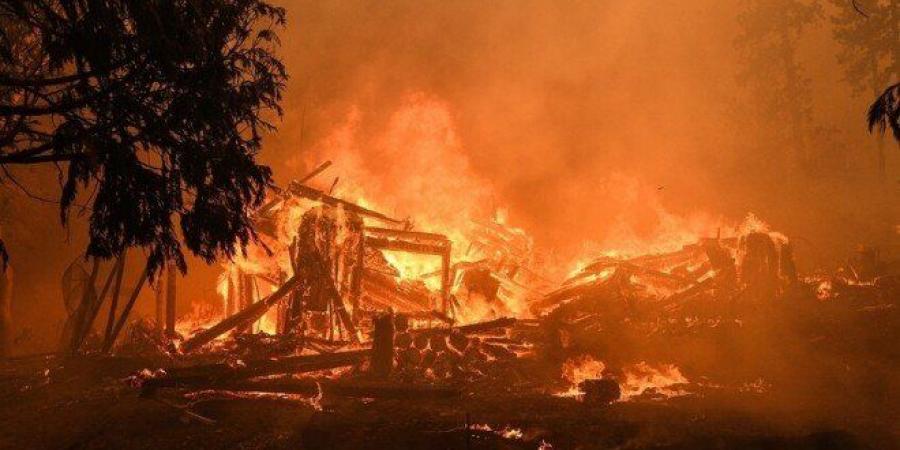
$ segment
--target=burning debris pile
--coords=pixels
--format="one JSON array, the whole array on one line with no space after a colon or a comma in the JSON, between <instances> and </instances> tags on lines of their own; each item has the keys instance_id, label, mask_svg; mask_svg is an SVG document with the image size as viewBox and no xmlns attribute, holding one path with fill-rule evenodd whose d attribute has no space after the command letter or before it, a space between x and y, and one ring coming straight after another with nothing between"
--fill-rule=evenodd
<instances>
[{"instance_id":1,"label":"burning debris pile","mask_svg":"<svg viewBox=\"0 0 900 450\"><path fill-rule=\"evenodd\" d=\"M772 321L772 315L799 305L821 305L823 286L865 285L840 275L831 280L798 277L790 241L751 217L730 235L704 238L673 251L631 256L599 256L555 286L536 267L533 247L527 235L500 220L474 223L462 241L440 233L416 230L410 219L398 219L304 184L327 165L305 179L293 182L254 214L262 243L226 266L219 284L226 317L190 325L184 339L174 341L175 366L136 377L146 395L172 388L206 392L249 393L296 396L315 402L324 395L367 398L440 398L456 396L483 380L495 389L511 375L524 390L577 398L596 404L643 399L664 399L692 393L722 364L707 364L690 353L698 344L715 346ZM526 359L554 369L525 376L508 367ZM139 348L132 338L129 347Z\"/></svg>"}]
</instances>

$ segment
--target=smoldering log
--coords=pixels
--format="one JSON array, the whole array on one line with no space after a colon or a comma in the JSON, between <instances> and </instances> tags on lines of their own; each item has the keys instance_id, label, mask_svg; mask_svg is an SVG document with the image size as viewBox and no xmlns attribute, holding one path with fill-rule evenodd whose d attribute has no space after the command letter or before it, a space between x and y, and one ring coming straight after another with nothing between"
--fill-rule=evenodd
<instances>
[{"instance_id":1,"label":"smoldering log","mask_svg":"<svg viewBox=\"0 0 900 450\"><path fill-rule=\"evenodd\" d=\"M295 182L301 184L306 182L319 175L325 170L332 165L332 161L326 160L312 171L300 179Z\"/></svg>"},{"instance_id":2,"label":"smoldering log","mask_svg":"<svg viewBox=\"0 0 900 450\"><path fill-rule=\"evenodd\" d=\"M167 376L148 380L142 385L145 391L166 387L195 387L209 385L219 382L229 382L270 375L306 373L316 371L361 364L371 357L371 349L360 350L314 355L307 355L245 362L243 366L233 367L227 364L222 363L179 368L171 368L166 370Z\"/></svg>"},{"instance_id":3,"label":"smoldering log","mask_svg":"<svg viewBox=\"0 0 900 450\"><path fill-rule=\"evenodd\" d=\"M441 399L459 397L462 391L452 387L402 383L386 381L352 379L338 380L290 379L267 379L257 380L215 382L197 387L205 389L241 392L260 392L282 394L292 394L312 397L320 394L342 397L396 399L405 400L428 399ZM146 395L153 392L149 390Z\"/></svg>"}]
</instances>

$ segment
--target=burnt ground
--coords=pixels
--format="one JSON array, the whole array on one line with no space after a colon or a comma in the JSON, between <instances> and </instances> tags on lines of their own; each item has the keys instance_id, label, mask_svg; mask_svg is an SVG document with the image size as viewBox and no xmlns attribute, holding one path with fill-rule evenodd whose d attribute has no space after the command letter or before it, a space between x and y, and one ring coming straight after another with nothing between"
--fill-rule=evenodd
<instances>
[{"instance_id":1,"label":"burnt ground","mask_svg":"<svg viewBox=\"0 0 900 450\"><path fill-rule=\"evenodd\" d=\"M302 401L272 398L225 398L213 396L195 402L190 410L217 421L213 425L186 418L180 410L152 399L143 398L123 380L136 370L152 365L146 361L122 358L59 360L52 358L27 358L2 363L0 374L0 448L232 448L349 449L405 448L472 449L538 448L544 441L556 449L865 449L900 448L900 425L896 392L887 390L828 388L798 389L811 383L801 380L770 385L763 393L713 386L696 389L695 395L665 400L644 400L596 406L550 395L530 383L547 375L536 360L516 360L503 371L465 386L463 397L444 400L416 399L396 400L322 399L320 410ZM489 425L493 430L518 429L522 435L505 438L500 433L481 430L465 432L466 415L472 424ZM186 404L184 398L168 391L161 398Z\"/></svg>"}]
</instances>

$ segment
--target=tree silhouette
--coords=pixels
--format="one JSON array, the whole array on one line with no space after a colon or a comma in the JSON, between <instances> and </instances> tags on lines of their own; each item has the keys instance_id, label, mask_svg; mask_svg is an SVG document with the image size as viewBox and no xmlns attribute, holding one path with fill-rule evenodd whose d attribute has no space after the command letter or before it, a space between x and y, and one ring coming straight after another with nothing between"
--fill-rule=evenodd
<instances>
[{"instance_id":1,"label":"tree silhouette","mask_svg":"<svg viewBox=\"0 0 900 450\"><path fill-rule=\"evenodd\" d=\"M793 167L806 168L810 159L807 151L811 133L813 93L797 54L798 41L804 28L815 22L822 15L819 3L799 0L742 0L742 9L738 16L739 32L735 44L741 55L743 67L737 79L751 91L759 108L756 118L761 121L761 129L775 129L782 145L793 150ZM771 127L780 123L782 127Z\"/></svg>"},{"instance_id":2,"label":"tree silhouette","mask_svg":"<svg viewBox=\"0 0 900 450\"><path fill-rule=\"evenodd\" d=\"M870 131L879 125L883 131L889 124L897 138L897 86L891 86L885 91L883 87L900 78L900 43L897 38L900 34L900 0L831 0L838 11L832 18L835 39L843 45L838 59L844 67L846 80L859 92L868 90L878 97L870 107L868 119ZM885 157L883 147L879 141L879 152L880 170L885 171Z\"/></svg>"},{"instance_id":3,"label":"tree silhouette","mask_svg":"<svg viewBox=\"0 0 900 450\"><path fill-rule=\"evenodd\" d=\"M883 135L887 128L891 129L894 137L900 144L900 82L887 88L873 103L870 107L868 113L868 124L870 133L877 128Z\"/></svg>"},{"instance_id":4,"label":"tree silhouette","mask_svg":"<svg viewBox=\"0 0 900 450\"><path fill-rule=\"evenodd\" d=\"M63 224L79 192L93 191L88 200L91 207L88 255L107 258L133 246L146 248L151 273L170 260L186 271L181 244L207 261L232 254L255 237L247 211L261 203L271 179L270 169L255 162L263 132L272 129L271 118L281 114L279 103L286 78L284 66L273 52L278 43L276 31L284 25L285 11L260 0L0 0L0 167L5 173L7 165L51 163L67 166L59 201Z\"/></svg>"}]
</instances>

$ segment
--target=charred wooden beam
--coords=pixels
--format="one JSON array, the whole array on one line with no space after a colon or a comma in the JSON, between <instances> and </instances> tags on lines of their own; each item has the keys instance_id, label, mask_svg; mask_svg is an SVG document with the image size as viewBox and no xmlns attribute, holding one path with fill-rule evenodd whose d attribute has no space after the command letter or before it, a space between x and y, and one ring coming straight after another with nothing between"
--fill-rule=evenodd
<instances>
[{"instance_id":1,"label":"charred wooden beam","mask_svg":"<svg viewBox=\"0 0 900 450\"><path fill-rule=\"evenodd\" d=\"M292 182L289 186L288 191L294 195L331 206L336 206L340 205L349 211L363 216L397 224L404 224L405 222L401 220L395 219L381 213L362 207L351 202L328 195L324 192L296 182Z\"/></svg>"},{"instance_id":2,"label":"charred wooden beam","mask_svg":"<svg viewBox=\"0 0 900 450\"><path fill-rule=\"evenodd\" d=\"M325 170L332 165L332 161L327 160L321 164L308 174L295 182L301 184L306 182L319 175Z\"/></svg>"},{"instance_id":3,"label":"charred wooden beam","mask_svg":"<svg viewBox=\"0 0 900 450\"><path fill-rule=\"evenodd\" d=\"M196 387L207 389L237 392L260 392L282 394L290 394L313 397L321 394L340 397L398 399L405 400L428 399L441 399L458 397L462 393L459 389L451 387L401 383L385 381L350 379L344 380L286 379L269 379L265 380L218 382Z\"/></svg>"},{"instance_id":4,"label":"charred wooden beam","mask_svg":"<svg viewBox=\"0 0 900 450\"><path fill-rule=\"evenodd\" d=\"M450 291L452 282L450 268L451 270L451 251L449 241L448 242L447 247L441 255L442 260L441 293L441 297L442 301L441 306L441 311L445 314L450 314Z\"/></svg>"},{"instance_id":5,"label":"charred wooden beam","mask_svg":"<svg viewBox=\"0 0 900 450\"><path fill-rule=\"evenodd\" d=\"M250 378L281 374L297 374L355 365L365 362L371 356L371 349L360 350L314 355L307 355L274 359L247 361L244 366L234 367L223 363L168 369L166 376L150 379L144 382L143 386L144 392L152 391L159 388L187 388L208 386L216 383L233 382Z\"/></svg>"},{"instance_id":6,"label":"charred wooden beam","mask_svg":"<svg viewBox=\"0 0 900 450\"><path fill-rule=\"evenodd\" d=\"M413 239L419 239L436 241L440 242L444 242L449 240L446 235L435 233L407 230L402 230L374 227L366 227L365 230L368 235L372 235L376 237L395 237Z\"/></svg>"},{"instance_id":7,"label":"charred wooden beam","mask_svg":"<svg viewBox=\"0 0 900 450\"><path fill-rule=\"evenodd\" d=\"M449 240L444 243L422 243L378 237L365 236L365 242L368 247L384 250L401 251L412 253L442 256L446 252L449 247Z\"/></svg>"},{"instance_id":8,"label":"charred wooden beam","mask_svg":"<svg viewBox=\"0 0 900 450\"><path fill-rule=\"evenodd\" d=\"M295 288L299 285L300 279L295 275L289 279L273 293L261 301L252 304L245 309L224 319L217 324L201 332L182 343L181 350L187 353L199 348L224 333L238 327L255 322L269 309L283 298Z\"/></svg>"}]
</instances>

